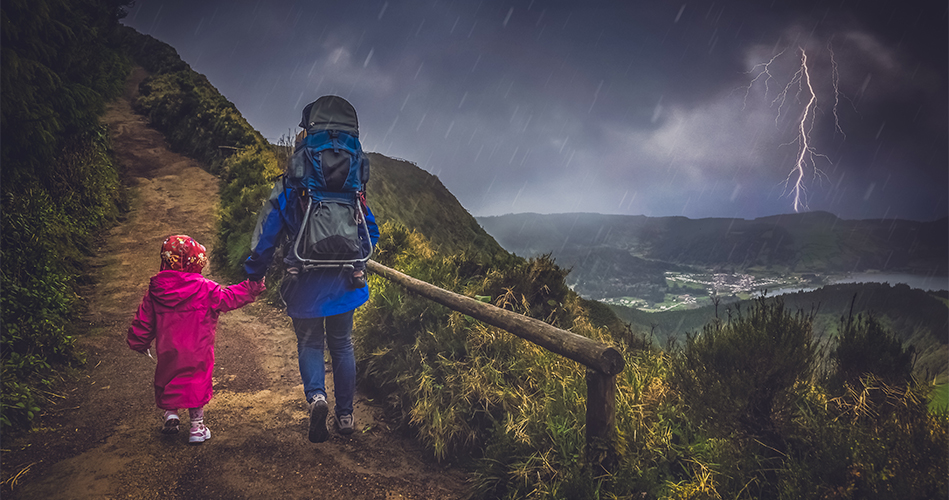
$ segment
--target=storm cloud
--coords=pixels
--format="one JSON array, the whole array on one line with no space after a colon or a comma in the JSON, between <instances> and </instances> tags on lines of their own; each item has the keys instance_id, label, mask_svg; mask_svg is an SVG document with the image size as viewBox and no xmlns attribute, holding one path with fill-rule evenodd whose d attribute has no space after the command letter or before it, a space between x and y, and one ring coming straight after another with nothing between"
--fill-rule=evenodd
<instances>
[{"instance_id":1,"label":"storm cloud","mask_svg":"<svg viewBox=\"0 0 949 500\"><path fill-rule=\"evenodd\" d=\"M364 148L413 162L439 177L472 214L587 212L702 217L757 217L794 211L796 168L802 166L802 210L825 210L846 218L900 218L931 220L949 213L949 132L947 128L947 7L932 2L910 1L897 6L788 1L660 2L458 1L278 2L138 2L123 22L174 46L186 62L203 74L272 142L296 132L300 108L324 94L339 94L352 102L359 113ZM812 149L801 163L802 143Z\"/></svg>"}]
</instances>

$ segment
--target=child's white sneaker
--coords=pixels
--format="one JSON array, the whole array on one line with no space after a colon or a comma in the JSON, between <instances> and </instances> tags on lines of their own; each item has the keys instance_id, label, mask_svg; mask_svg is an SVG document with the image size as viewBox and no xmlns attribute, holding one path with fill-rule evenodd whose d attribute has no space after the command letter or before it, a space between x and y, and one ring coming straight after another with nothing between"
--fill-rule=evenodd
<instances>
[{"instance_id":1,"label":"child's white sneaker","mask_svg":"<svg viewBox=\"0 0 949 500\"><path fill-rule=\"evenodd\" d=\"M179 431L179 425L180 419L176 412L166 411L164 417L164 422L161 431L162 434L177 434Z\"/></svg>"},{"instance_id":2,"label":"child's white sneaker","mask_svg":"<svg viewBox=\"0 0 949 500\"><path fill-rule=\"evenodd\" d=\"M210 439L211 435L209 428L202 423L193 424L190 431L189 439L189 443L194 444L198 444L202 443L207 440Z\"/></svg>"}]
</instances>

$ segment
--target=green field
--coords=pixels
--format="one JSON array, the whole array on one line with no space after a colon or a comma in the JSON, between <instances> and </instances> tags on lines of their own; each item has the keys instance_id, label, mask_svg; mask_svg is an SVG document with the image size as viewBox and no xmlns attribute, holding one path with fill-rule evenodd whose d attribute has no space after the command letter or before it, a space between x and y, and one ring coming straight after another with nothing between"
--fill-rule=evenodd
<instances>
[{"instance_id":1,"label":"green field","mask_svg":"<svg viewBox=\"0 0 949 500\"><path fill-rule=\"evenodd\" d=\"M931 412L936 413L941 413L943 414L949 411L949 384L943 383L936 386L931 393L928 407Z\"/></svg>"}]
</instances>

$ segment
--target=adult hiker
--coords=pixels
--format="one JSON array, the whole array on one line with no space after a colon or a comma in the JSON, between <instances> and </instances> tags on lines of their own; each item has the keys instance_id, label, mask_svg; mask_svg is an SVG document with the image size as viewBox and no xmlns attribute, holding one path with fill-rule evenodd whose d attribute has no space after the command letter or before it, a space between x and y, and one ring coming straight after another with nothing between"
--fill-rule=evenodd
<instances>
[{"instance_id":1,"label":"adult hiker","mask_svg":"<svg viewBox=\"0 0 949 500\"><path fill-rule=\"evenodd\" d=\"M339 96L324 96L303 108L302 130L285 175L278 179L268 201L263 204L251 242L252 255L245 261L245 271L251 280L262 280L278 247L282 247L286 269L280 290L297 337L299 367L309 411L308 439L312 442L324 442L328 437L327 421L328 407L325 385L324 346L330 351L333 372L336 428L341 435L351 434L355 428L353 409L356 370L352 339L354 310L369 299L369 290L363 269L379 237L378 228L365 200L365 185L368 180L369 163L358 140L358 121L353 106Z\"/></svg>"}]
</instances>

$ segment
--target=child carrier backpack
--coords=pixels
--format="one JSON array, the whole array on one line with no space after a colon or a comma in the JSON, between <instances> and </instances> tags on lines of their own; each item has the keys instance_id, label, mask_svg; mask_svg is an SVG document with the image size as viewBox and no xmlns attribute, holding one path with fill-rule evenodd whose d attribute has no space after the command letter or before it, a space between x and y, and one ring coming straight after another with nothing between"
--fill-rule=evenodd
<instances>
[{"instance_id":1,"label":"child carrier backpack","mask_svg":"<svg viewBox=\"0 0 949 500\"><path fill-rule=\"evenodd\" d=\"M289 161L286 177L286 187L297 191L303 211L302 222L287 256L305 270L329 267L352 267L366 262L373 251L364 211L366 183L369 179L369 160L362 150L358 137L358 121L353 106L343 98L336 96L324 96L304 108L302 126L306 132ZM368 243L365 251L361 238Z\"/></svg>"}]
</instances>

